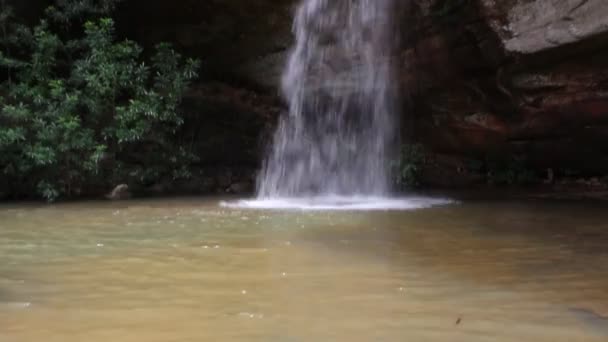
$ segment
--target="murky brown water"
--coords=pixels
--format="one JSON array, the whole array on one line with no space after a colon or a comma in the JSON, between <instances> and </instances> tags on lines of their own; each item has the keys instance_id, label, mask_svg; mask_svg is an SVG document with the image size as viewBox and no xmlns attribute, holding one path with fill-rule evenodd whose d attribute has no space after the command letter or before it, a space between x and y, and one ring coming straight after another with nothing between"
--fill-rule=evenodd
<instances>
[{"instance_id":1,"label":"murky brown water","mask_svg":"<svg viewBox=\"0 0 608 342\"><path fill-rule=\"evenodd\" d=\"M608 341L608 314L608 212L604 206L585 203L509 202L471 202L414 211L390 212L276 212L219 208L216 200L161 200L140 202L67 204L52 206L5 206L0 209L0 342L42 341L49 342L288 341L552 341Z\"/></svg>"}]
</instances>

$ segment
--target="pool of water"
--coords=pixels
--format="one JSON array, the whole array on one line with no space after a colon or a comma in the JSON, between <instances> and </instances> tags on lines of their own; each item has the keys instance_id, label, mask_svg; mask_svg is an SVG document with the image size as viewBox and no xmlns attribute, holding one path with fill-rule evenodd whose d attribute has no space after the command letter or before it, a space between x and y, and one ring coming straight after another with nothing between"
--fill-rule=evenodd
<instances>
[{"instance_id":1,"label":"pool of water","mask_svg":"<svg viewBox=\"0 0 608 342\"><path fill-rule=\"evenodd\" d=\"M90 342L245 341L570 341L608 341L608 212L605 205L579 202L469 200L412 210L368 211L277 210L225 207L216 199L181 199L120 202L92 202L52 205L7 205L0 207L0 341Z\"/></svg>"}]
</instances>

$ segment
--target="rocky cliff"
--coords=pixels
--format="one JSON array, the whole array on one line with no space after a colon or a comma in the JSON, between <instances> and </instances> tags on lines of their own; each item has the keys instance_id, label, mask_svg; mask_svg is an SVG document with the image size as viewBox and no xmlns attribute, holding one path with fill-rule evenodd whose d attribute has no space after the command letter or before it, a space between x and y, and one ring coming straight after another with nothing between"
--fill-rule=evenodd
<instances>
[{"instance_id":1,"label":"rocky cliff","mask_svg":"<svg viewBox=\"0 0 608 342\"><path fill-rule=\"evenodd\" d=\"M402 22L403 47L400 54L404 111L405 136L411 140L421 142L433 152L433 160L425 178L429 183L451 185L483 181L477 174L491 172L487 159L498 159L503 168L509 168L510 159L521 160L535 175L542 176L550 169L555 176L577 175L584 177L608 175L608 2L601 0L426 0L404 3ZM250 99L244 108L240 99L229 97L231 89L244 88L258 94L275 95L285 54L291 42L290 27L293 0L271 1L133 1L125 2L123 24L127 33L143 42L171 40L184 50L201 57L205 63L205 79L222 83L224 96L198 96L209 100L200 108L201 122L206 121L205 107L218 105L236 127L253 121L234 113L257 112L271 126L279 110L264 111L269 105ZM240 148L255 145L257 128L268 126L261 124L242 131L224 131L229 140L250 137L236 146ZM246 159L251 166L259 157L251 150ZM241 158L236 149L230 156Z\"/></svg>"},{"instance_id":2,"label":"rocky cliff","mask_svg":"<svg viewBox=\"0 0 608 342\"><path fill-rule=\"evenodd\" d=\"M596 178L595 183L608 172L608 2L603 0L422 0L404 2L401 23L402 48L398 54L403 104L403 131L407 141L423 143L429 153L425 166L424 180L431 185L467 185L487 182L501 169L511 172L509 182L516 181L519 173L533 174L550 182L561 177ZM271 129L283 107L277 92L279 76L291 41L291 19L296 0L187 0L161 1L126 0L117 11L121 33L148 46L160 41L171 41L184 53L200 58L203 62L202 80L190 93L186 102L188 121L185 133L200 152L203 167L225 167L252 173L261 157L264 138ZM235 180L221 181L223 188Z\"/></svg>"},{"instance_id":3,"label":"rocky cliff","mask_svg":"<svg viewBox=\"0 0 608 342\"><path fill-rule=\"evenodd\" d=\"M551 182L554 177L599 177L608 174L608 2L602 0L448 0L418 2L410 8L404 22L406 31L411 28L402 54L404 90L412 99L409 114L412 119L411 136L431 148L436 154L434 160L439 166L430 168L429 181L449 185L460 182L466 184L480 180L475 173L492 171L486 160L502 159L502 167L509 168L510 159L521 161L530 172Z\"/></svg>"}]
</instances>

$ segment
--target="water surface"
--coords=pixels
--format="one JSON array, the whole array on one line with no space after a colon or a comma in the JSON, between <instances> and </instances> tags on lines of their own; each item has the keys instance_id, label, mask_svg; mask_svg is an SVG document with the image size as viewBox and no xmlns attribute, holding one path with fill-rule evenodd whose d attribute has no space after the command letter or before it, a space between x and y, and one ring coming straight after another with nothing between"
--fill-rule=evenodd
<instances>
[{"instance_id":1,"label":"water surface","mask_svg":"<svg viewBox=\"0 0 608 342\"><path fill-rule=\"evenodd\" d=\"M276 211L220 207L218 200L186 199L112 203L104 202L52 205L21 205L0 207L0 341L88 342L247 341L588 341L608 341L608 235L608 213L603 205L586 203L470 201L416 210L392 211Z\"/></svg>"}]
</instances>

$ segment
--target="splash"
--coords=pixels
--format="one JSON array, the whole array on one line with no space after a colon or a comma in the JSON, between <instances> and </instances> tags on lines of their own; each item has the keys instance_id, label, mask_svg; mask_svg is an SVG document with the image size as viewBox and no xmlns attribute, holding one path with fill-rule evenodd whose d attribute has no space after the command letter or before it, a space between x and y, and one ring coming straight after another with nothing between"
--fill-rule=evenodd
<instances>
[{"instance_id":1,"label":"splash","mask_svg":"<svg viewBox=\"0 0 608 342\"><path fill-rule=\"evenodd\" d=\"M314 196L316 197L298 198L283 198L248 200L243 200L231 202L220 202L221 206L230 208L253 209L268 209L291 210L314 211L340 210L343 211L376 211L399 210L409 210L429 208L435 206L452 204L454 202L448 199L421 197L395 198L377 197L347 196Z\"/></svg>"}]
</instances>

